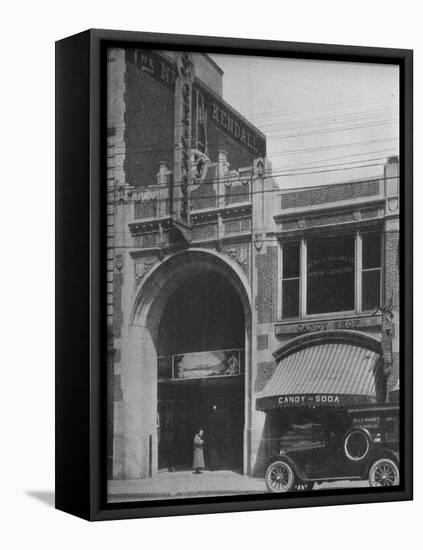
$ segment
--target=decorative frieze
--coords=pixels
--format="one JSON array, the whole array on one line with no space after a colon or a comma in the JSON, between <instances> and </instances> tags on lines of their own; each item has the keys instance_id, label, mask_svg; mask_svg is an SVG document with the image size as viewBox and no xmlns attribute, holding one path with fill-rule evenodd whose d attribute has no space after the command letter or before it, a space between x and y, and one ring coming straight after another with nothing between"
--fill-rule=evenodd
<instances>
[{"instance_id":1,"label":"decorative frieze","mask_svg":"<svg viewBox=\"0 0 423 550\"><path fill-rule=\"evenodd\" d=\"M134 235L134 247L139 248L147 248L154 247L159 245L159 232L151 232L138 235Z\"/></svg>"},{"instance_id":2,"label":"decorative frieze","mask_svg":"<svg viewBox=\"0 0 423 550\"><path fill-rule=\"evenodd\" d=\"M200 224L192 226L192 234L193 240L213 239L217 238L218 224L216 223L208 223L206 224Z\"/></svg>"},{"instance_id":3,"label":"decorative frieze","mask_svg":"<svg viewBox=\"0 0 423 550\"><path fill-rule=\"evenodd\" d=\"M335 214L327 214L318 216L314 216L306 218L290 219L281 223L281 229L284 231L292 231L304 229L311 229L315 227L329 226L339 224L358 222L365 220L376 219L383 216L383 209L377 208L372 208L370 209L363 209L346 212L342 212Z\"/></svg>"},{"instance_id":4,"label":"decorative frieze","mask_svg":"<svg viewBox=\"0 0 423 550\"><path fill-rule=\"evenodd\" d=\"M251 231L251 217L244 217L246 218L229 219L223 221L224 231L225 236L231 234L243 232L247 232Z\"/></svg>"}]
</instances>

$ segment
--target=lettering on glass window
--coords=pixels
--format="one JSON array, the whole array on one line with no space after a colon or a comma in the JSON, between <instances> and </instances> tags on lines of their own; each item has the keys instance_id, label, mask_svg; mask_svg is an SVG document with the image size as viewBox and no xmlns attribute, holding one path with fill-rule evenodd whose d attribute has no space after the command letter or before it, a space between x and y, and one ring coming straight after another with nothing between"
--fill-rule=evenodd
<instances>
[{"instance_id":1,"label":"lettering on glass window","mask_svg":"<svg viewBox=\"0 0 423 550\"><path fill-rule=\"evenodd\" d=\"M345 235L340 237L310 239L307 244L307 314L315 314L342 311L354 311L355 289L355 240L354 236Z\"/></svg>"}]
</instances>

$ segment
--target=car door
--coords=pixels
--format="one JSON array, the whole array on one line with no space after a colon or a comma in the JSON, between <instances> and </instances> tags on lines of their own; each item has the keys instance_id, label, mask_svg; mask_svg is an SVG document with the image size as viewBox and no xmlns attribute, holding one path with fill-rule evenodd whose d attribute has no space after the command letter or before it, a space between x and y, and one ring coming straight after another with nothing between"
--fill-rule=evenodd
<instances>
[{"instance_id":1,"label":"car door","mask_svg":"<svg viewBox=\"0 0 423 550\"><path fill-rule=\"evenodd\" d=\"M300 445L298 445L296 449L292 449L289 456L294 460L307 479L325 477L327 470L327 458L328 452L321 425L312 425L312 429L307 434Z\"/></svg>"}]
</instances>

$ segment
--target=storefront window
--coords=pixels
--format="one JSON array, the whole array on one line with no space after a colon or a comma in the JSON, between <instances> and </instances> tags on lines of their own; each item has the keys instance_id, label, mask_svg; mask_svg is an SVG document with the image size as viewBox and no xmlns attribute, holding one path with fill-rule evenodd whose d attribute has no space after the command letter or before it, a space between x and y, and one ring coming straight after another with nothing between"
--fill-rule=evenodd
<instances>
[{"instance_id":1,"label":"storefront window","mask_svg":"<svg viewBox=\"0 0 423 550\"><path fill-rule=\"evenodd\" d=\"M282 270L282 314L283 318L298 318L299 314L299 300L300 266L300 242L286 243L283 248L283 257L282 261L283 265Z\"/></svg>"},{"instance_id":2,"label":"storefront window","mask_svg":"<svg viewBox=\"0 0 423 550\"><path fill-rule=\"evenodd\" d=\"M377 232L371 232L362 234L362 311L374 310L380 306L381 282L381 254L382 250L381 243L381 234Z\"/></svg>"},{"instance_id":3,"label":"storefront window","mask_svg":"<svg viewBox=\"0 0 423 550\"><path fill-rule=\"evenodd\" d=\"M307 314L316 314L341 311L354 311L355 259L355 236L344 235L339 237L311 239L307 243Z\"/></svg>"}]
</instances>

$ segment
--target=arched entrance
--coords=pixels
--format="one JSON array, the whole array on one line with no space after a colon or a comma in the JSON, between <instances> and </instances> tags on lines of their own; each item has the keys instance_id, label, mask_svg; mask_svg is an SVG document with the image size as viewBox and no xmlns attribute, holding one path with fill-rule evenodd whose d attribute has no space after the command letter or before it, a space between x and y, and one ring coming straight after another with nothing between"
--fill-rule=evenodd
<instances>
[{"instance_id":1,"label":"arched entrance","mask_svg":"<svg viewBox=\"0 0 423 550\"><path fill-rule=\"evenodd\" d=\"M196 429L201 426L206 432L206 460L209 468L245 471L247 463L247 443L245 435L250 424L251 376L251 312L248 282L242 269L216 251L190 250L175 254L159 264L144 281L136 297L131 323L128 327L122 376L125 407L125 477L130 478L152 475L160 469L191 467L192 441Z\"/></svg>"},{"instance_id":2,"label":"arched entrance","mask_svg":"<svg viewBox=\"0 0 423 550\"><path fill-rule=\"evenodd\" d=\"M189 275L168 299L159 325L158 340L158 404L159 422L158 463L159 469L190 468L192 461L192 438L199 426L205 431L205 457L207 469L221 469L242 470L244 414L244 368L245 322L242 304L233 286L219 272L209 271L199 276L195 273Z\"/></svg>"}]
</instances>

